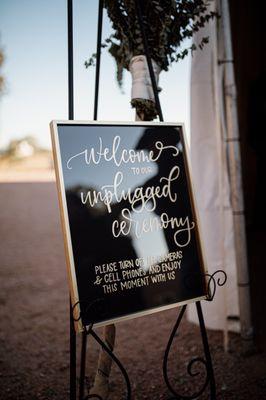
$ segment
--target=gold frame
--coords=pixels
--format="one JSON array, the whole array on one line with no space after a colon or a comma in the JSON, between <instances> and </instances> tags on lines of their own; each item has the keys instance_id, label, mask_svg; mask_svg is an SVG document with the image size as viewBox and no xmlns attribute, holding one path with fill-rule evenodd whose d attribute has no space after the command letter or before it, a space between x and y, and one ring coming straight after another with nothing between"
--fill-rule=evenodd
<instances>
[{"instance_id":1,"label":"gold frame","mask_svg":"<svg viewBox=\"0 0 266 400\"><path fill-rule=\"evenodd\" d=\"M79 300L74 261L69 224L66 200L61 157L58 134L57 126L62 124L67 125L111 125L132 126L136 125L145 126L172 126L181 128L181 138L184 149L184 161L188 183L189 194L192 208L192 212L196 221L196 236L199 256L201 264L201 268L205 274L207 274L206 259L203 244L201 238L202 236L198 211L196 205L193 184L191 180L191 169L190 162L187 156L187 151L188 147L185 134L184 124L180 123L150 122L143 121L133 122L122 121L118 122L114 121L101 121L55 120L50 123L54 163L55 165L56 181L58 194L61 222L64 241L64 245L67 268L70 293L72 307L76 305L73 311L74 320L77 320L80 314ZM154 308L107 320L94 324L95 328L118 322L152 314L157 312L166 310L205 299L207 295L207 285L205 278L206 295L200 297L187 300L180 302ZM84 328L81 319L74 321L76 332L82 332Z\"/></svg>"}]
</instances>

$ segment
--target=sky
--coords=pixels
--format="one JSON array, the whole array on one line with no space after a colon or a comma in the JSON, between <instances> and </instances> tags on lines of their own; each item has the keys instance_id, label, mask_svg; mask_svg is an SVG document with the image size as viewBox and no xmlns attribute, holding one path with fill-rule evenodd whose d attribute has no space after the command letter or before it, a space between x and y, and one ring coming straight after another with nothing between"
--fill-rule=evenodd
<instances>
[{"instance_id":1,"label":"sky","mask_svg":"<svg viewBox=\"0 0 266 400\"><path fill-rule=\"evenodd\" d=\"M47 148L51 148L49 124L51 120L64 120L68 119L67 76L67 0L0 0L0 47L4 50L5 60L1 73L4 77L6 86L4 95L0 99L0 149L6 147L10 140L30 135L35 137L40 145ZM95 68L85 69L84 62L96 49L98 1L94 0L73 0L74 34L74 62L75 120L93 120L93 108ZM114 59L104 50L102 54L98 119L105 121L134 121L135 114L130 105L131 75L126 71L124 78L123 93L117 84ZM165 121L174 122L184 122L187 133L190 131L189 118L190 57L186 59L173 65L167 72L163 71L160 75L159 85L163 90L160 95L162 109ZM111 31L111 25L108 17L104 14L103 33L103 38L108 37Z\"/></svg>"}]
</instances>

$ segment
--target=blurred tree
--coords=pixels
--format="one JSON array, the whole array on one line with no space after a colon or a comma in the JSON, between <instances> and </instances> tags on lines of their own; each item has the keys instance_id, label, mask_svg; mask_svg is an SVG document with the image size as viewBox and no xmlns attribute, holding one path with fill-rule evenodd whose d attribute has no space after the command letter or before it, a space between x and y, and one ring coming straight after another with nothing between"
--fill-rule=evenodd
<instances>
[{"instance_id":1,"label":"blurred tree","mask_svg":"<svg viewBox=\"0 0 266 400\"><path fill-rule=\"evenodd\" d=\"M10 141L7 148L5 149L4 156L10 158L17 159L22 158L33 155L35 152L39 150L39 147L36 140L33 136L25 136L25 137L18 139L14 139Z\"/></svg>"},{"instance_id":2,"label":"blurred tree","mask_svg":"<svg viewBox=\"0 0 266 400\"><path fill-rule=\"evenodd\" d=\"M0 94L2 94L4 87L4 79L1 73L1 69L4 62L4 54L2 50L0 48Z\"/></svg>"}]
</instances>

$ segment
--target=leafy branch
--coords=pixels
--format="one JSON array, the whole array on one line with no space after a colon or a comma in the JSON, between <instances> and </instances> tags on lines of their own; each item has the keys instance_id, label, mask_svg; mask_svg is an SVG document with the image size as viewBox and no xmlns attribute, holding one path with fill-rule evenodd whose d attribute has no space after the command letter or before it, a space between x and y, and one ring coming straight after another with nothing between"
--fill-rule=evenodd
<instances>
[{"instance_id":1,"label":"leafy branch","mask_svg":"<svg viewBox=\"0 0 266 400\"><path fill-rule=\"evenodd\" d=\"M217 13L207 10L211 0L207 1L203 0L146 0L141 2L144 26L147 36L149 46L153 60L157 62L161 69L167 70L170 64L184 58L191 52L192 54L195 50L203 48L208 41L208 37L202 37L201 41L197 44L193 43L191 47L181 50L180 48L185 39L190 38L203 27L212 19L217 17ZM117 81L121 85L123 77L123 70L128 69L130 61L133 56L144 54L144 50L141 32L136 13L135 4L135 0L105 0L104 6L111 21L114 32L111 36L104 41L101 48L108 48L109 53L114 57L117 65ZM95 64L96 54L93 54L85 63L86 68Z\"/></svg>"},{"instance_id":2,"label":"leafy branch","mask_svg":"<svg viewBox=\"0 0 266 400\"><path fill-rule=\"evenodd\" d=\"M171 64L185 58L189 54L193 54L198 49L202 50L204 46L208 43L209 38L203 36L199 41L184 49L182 45L185 40L190 38L211 20L219 15L215 12L209 10L209 5L214 0L140 0L143 21L151 56L161 69L167 71ZM105 0L104 5L112 25L114 33L102 43L102 48L107 48L110 54L114 57L117 67L117 80L119 85L122 85L124 69L129 69L129 65L132 57L145 54L141 31L137 16L136 9L135 0ZM134 99L130 102L136 110L138 115L143 117L148 120L156 117L157 111L154 102L150 100L138 99ZM86 68L95 65L96 54L93 54L85 63Z\"/></svg>"}]
</instances>

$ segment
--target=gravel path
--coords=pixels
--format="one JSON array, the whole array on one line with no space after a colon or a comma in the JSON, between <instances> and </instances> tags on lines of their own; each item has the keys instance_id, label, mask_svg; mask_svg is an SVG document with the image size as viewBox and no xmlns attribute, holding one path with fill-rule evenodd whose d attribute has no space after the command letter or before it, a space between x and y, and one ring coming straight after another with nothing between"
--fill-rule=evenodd
<instances>
[{"instance_id":1,"label":"gravel path","mask_svg":"<svg viewBox=\"0 0 266 400\"><path fill-rule=\"evenodd\" d=\"M0 277L1 286L0 297L0 316L1 320L0 341L0 400L69 399L68 305L68 293L64 259L59 222L55 184L48 183L0 183L0 235L1 241L0 258L1 262ZM167 340L179 309L174 309L169 311L117 324L117 336L116 353L128 371L131 380L134 400L148 399L153 400L170 398L162 378L162 359ZM232 352L225 354L222 348L222 335L218 332L208 332L213 358L219 399L239 400L243 399L256 400L266 399L266 353L254 353L245 357L241 352L241 342L238 335L232 334L230 338ZM185 368L187 361L201 353L201 345L198 327L184 321L181 326L180 335L175 339L169 361L169 375L174 385L181 385L184 394L192 393L200 377L186 379ZM114 366L112 370L110 400L124 399L124 385L118 370ZM92 380L99 347L90 339L88 345L87 369L88 381ZM209 398L206 393L201 399Z\"/></svg>"}]
</instances>

